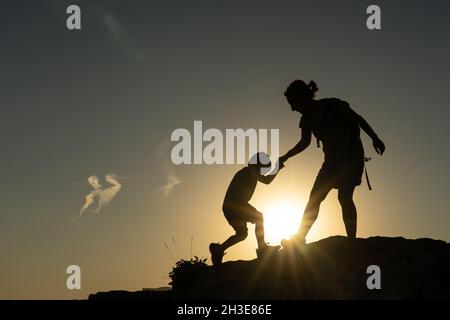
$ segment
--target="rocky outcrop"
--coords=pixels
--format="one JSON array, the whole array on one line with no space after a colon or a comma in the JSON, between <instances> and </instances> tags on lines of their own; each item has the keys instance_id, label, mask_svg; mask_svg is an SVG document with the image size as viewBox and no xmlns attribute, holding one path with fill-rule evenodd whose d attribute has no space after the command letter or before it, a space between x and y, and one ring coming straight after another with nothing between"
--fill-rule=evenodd
<instances>
[{"instance_id":1,"label":"rocky outcrop","mask_svg":"<svg viewBox=\"0 0 450 320\"><path fill-rule=\"evenodd\" d=\"M375 237L352 240L345 237L335 236L296 248L284 249L266 258L249 261L229 261L218 267L206 266L188 269L193 271L181 272L170 291L130 292L118 291L91 295L89 299L309 299L421 299L450 298L450 244L439 240L425 239L410 240L402 238ZM380 284L380 289L369 289L372 285ZM377 266L372 269L368 266Z\"/></svg>"}]
</instances>

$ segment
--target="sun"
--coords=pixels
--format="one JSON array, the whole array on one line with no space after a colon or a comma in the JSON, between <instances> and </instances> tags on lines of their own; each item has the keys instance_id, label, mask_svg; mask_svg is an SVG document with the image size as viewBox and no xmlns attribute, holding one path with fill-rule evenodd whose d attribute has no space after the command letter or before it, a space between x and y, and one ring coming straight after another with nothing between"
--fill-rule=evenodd
<instances>
[{"instance_id":1,"label":"sun","mask_svg":"<svg viewBox=\"0 0 450 320\"><path fill-rule=\"evenodd\" d=\"M264 208L264 224L266 241L273 245L280 244L281 240L289 238L298 231L299 225L303 210L301 203L280 200L276 202L270 203Z\"/></svg>"}]
</instances>

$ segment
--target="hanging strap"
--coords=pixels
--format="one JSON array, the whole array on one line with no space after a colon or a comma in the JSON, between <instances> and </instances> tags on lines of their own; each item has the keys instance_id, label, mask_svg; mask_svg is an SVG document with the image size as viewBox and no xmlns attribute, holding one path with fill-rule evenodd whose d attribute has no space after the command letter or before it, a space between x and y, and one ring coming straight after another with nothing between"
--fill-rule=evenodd
<instances>
[{"instance_id":1,"label":"hanging strap","mask_svg":"<svg viewBox=\"0 0 450 320\"><path fill-rule=\"evenodd\" d=\"M369 178L366 165L364 163L364 167L366 180L369 190L373 190L372 189ZM367 162L371 160L371 158L369 157L365 157L364 155L364 162Z\"/></svg>"}]
</instances>

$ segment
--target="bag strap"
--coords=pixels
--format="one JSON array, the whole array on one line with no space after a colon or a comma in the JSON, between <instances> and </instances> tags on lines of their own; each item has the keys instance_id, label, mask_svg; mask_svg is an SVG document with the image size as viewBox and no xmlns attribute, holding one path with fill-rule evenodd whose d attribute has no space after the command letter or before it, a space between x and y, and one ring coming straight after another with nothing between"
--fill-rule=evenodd
<instances>
[{"instance_id":1,"label":"bag strap","mask_svg":"<svg viewBox=\"0 0 450 320\"><path fill-rule=\"evenodd\" d=\"M368 174L366 165L365 164L365 163L364 164L364 167L366 180L368 187L370 191L372 190L372 186L371 186ZM364 161L365 162L371 161L370 160L372 159L369 157L364 156Z\"/></svg>"}]
</instances>

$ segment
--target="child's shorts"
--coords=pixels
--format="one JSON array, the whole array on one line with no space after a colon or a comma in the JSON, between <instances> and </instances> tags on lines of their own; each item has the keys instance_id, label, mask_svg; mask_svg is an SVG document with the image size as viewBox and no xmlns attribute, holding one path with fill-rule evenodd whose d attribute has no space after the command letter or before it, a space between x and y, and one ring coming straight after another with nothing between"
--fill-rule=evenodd
<instances>
[{"instance_id":1,"label":"child's shorts","mask_svg":"<svg viewBox=\"0 0 450 320\"><path fill-rule=\"evenodd\" d=\"M228 222L233 228L237 232L247 232L247 223L249 222L254 224L259 221L263 221L263 214L248 203L224 203L223 208L224 215Z\"/></svg>"}]
</instances>

